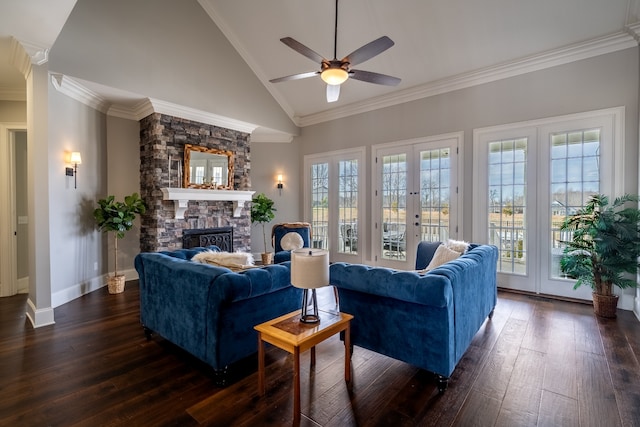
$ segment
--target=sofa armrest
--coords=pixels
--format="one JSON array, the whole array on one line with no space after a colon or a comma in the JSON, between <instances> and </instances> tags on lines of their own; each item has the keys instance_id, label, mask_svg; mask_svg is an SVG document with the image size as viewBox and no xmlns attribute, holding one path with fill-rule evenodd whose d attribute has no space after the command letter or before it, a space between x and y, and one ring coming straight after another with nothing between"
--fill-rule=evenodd
<instances>
[{"instance_id":1,"label":"sofa armrest","mask_svg":"<svg viewBox=\"0 0 640 427\"><path fill-rule=\"evenodd\" d=\"M450 305L453 300L451 284L448 278L444 276L403 271L357 264L335 263L330 266L330 283L336 287L399 300L434 307L445 307Z\"/></svg>"}]
</instances>

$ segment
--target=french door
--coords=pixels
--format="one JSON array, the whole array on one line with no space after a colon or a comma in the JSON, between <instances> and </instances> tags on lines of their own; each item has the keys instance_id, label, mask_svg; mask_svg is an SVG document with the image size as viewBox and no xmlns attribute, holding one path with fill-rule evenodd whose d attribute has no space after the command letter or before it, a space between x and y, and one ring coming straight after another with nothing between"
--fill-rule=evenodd
<instances>
[{"instance_id":1,"label":"french door","mask_svg":"<svg viewBox=\"0 0 640 427\"><path fill-rule=\"evenodd\" d=\"M375 165L372 236L374 261L378 265L399 269L412 270L415 265L415 254L417 245L421 240L434 241L444 241L461 235L458 200L461 196L459 189L459 150L463 137L461 133L374 146Z\"/></svg>"},{"instance_id":2,"label":"french door","mask_svg":"<svg viewBox=\"0 0 640 427\"><path fill-rule=\"evenodd\" d=\"M354 263L362 262L363 245L362 228L364 210L359 208L364 205L363 183L364 179L364 149L355 149L309 156L305 156L305 168L306 174L305 187L310 190L305 192L305 204L308 208L306 218L312 225L312 247L326 249L330 251L331 262L340 261Z\"/></svg>"},{"instance_id":3,"label":"french door","mask_svg":"<svg viewBox=\"0 0 640 427\"><path fill-rule=\"evenodd\" d=\"M562 274L559 267L565 241L571 238L571 234L558 230L564 219L582 207L591 195L601 193L612 195L619 194L617 186L622 184L622 131L623 109L604 110L525 123L475 130L474 135L474 169L475 173L473 202L474 210L473 235L475 241L492 244L498 247L498 284L502 287L538 293L590 300L591 290L585 287L573 290L575 280Z\"/></svg>"}]
</instances>

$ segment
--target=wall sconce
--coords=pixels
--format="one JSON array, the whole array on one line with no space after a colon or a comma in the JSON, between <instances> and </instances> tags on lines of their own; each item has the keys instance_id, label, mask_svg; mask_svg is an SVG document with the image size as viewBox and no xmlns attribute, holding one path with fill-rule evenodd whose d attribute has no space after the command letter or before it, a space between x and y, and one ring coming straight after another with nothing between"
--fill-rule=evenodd
<instances>
[{"instance_id":1,"label":"wall sconce","mask_svg":"<svg viewBox=\"0 0 640 427\"><path fill-rule=\"evenodd\" d=\"M280 196L282 193L283 186L282 179L282 174L279 174L277 177L277 186Z\"/></svg>"},{"instance_id":2,"label":"wall sconce","mask_svg":"<svg viewBox=\"0 0 640 427\"><path fill-rule=\"evenodd\" d=\"M71 152L68 159L68 163L74 164L74 168L68 167L65 168L65 176L74 176L74 188L78 189L77 188L77 168L78 164L81 164L81 156L80 152Z\"/></svg>"}]
</instances>

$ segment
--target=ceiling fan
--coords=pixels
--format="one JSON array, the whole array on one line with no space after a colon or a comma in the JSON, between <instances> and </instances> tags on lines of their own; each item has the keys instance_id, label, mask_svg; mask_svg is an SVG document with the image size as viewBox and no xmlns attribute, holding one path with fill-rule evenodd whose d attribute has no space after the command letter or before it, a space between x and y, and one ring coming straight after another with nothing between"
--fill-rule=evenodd
<instances>
[{"instance_id":1,"label":"ceiling fan","mask_svg":"<svg viewBox=\"0 0 640 427\"><path fill-rule=\"evenodd\" d=\"M326 96L328 102L334 102L338 100L340 92L340 85L350 77L356 80L377 84L392 86L398 85L401 79L383 74L367 71L353 69L350 67L369 60L393 46L394 42L388 36L383 36L357 49L340 60L337 59L338 0L336 0L334 39L334 55L332 60L326 59L308 47L290 37L279 39L283 43L304 56L320 64L320 70L286 76L270 80L271 83L302 79L320 75L321 79L327 84Z\"/></svg>"}]
</instances>

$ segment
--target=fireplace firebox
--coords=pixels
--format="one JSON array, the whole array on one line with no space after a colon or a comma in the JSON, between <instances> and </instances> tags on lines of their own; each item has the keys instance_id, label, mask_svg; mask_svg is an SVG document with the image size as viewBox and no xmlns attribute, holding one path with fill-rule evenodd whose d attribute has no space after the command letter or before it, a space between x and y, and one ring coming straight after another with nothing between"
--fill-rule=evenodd
<instances>
[{"instance_id":1,"label":"fireplace firebox","mask_svg":"<svg viewBox=\"0 0 640 427\"><path fill-rule=\"evenodd\" d=\"M214 245L218 246L222 251L229 252L233 252L233 227L229 226L227 227L221 227L205 229L187 229L183 231L183 248L204 247Z\"/></svg>"}]
</instances>

